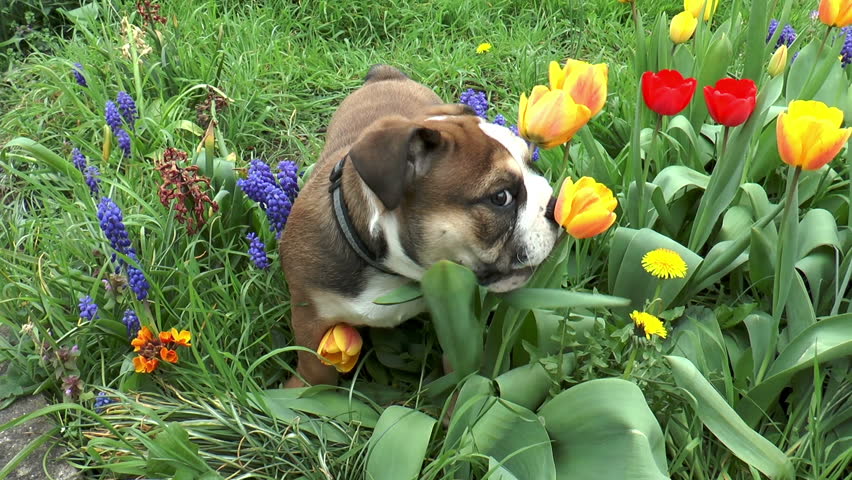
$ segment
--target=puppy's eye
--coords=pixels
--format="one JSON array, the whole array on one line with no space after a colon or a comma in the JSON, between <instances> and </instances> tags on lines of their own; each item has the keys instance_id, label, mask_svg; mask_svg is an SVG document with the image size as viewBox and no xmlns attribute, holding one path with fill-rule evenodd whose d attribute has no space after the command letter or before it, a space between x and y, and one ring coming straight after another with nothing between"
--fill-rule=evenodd
<instances>
[{"instance_id":1,"label":"puppy's eye","mask_svg":"<svg viewBox=\"0 0 852 480\"><path fill-rule=\"evenodd\" d=\"M503 190L494 194L490 197L490 201L495 205L499 207L505 207L510 205L514 202L514 198L512 194L507 190Z\"/></svg>"}]
</instances>

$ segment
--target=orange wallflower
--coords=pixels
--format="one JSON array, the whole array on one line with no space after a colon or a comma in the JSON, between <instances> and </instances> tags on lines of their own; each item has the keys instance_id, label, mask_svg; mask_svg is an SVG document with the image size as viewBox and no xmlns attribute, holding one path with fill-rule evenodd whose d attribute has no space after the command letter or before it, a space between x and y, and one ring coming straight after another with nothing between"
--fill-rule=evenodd
<instances>
[{"instance_id":1,"label":"orange wallflower","mask_svg":"<svg viewBox=\"0 0 852 480\"><path fill-rule=\"evenodd\" d=\"M153 340L153 335L151 331L147 327L143 326L138 332L136 338L131 341L131 345L134 347L134 351L136 352L140 351L142 347L149 343Z\"/></svg>"},{"instance_id":2,"label":"orange wallflower","mask_svg":"<svg viewBox=\"0 0 852 480\"><path fill-rule=\"evenodd\" d=\"M169 349L165 347L161 347L160 351L160 355L163 360L170 363L178 363L178 355L176 351Z\"/></svg>"},{"instance_id":3,"label":"orange wallflower","mask_svg":"<svg viewBox=\"0 0 852 480\"><path fill-rule=\"evenodd\" d=\"M134 351L140 354L132 360L137 373L151 373L159 366L158 354L163 361L170 363L177 363L179 359L177 352L169 347L176 345L190 347L191 333L186 330L178 331L174 328L160 333L156 338L149 328L143 326L139 331L136 338L131 341Z\"/></svg>"},{"instance_id":4,"label":"orange wallflower","mask_svg":"<svg viewBox=\"0 0 852 480\"><path fill-rule=\"evenodd\" d=\"M135 371L139 373L150 373L154 371L157 367L159 363L159 360L155 358L147 358L141 355L139 355L133 359L133 363L135 368Z\"/></svg>"}]
</instances>

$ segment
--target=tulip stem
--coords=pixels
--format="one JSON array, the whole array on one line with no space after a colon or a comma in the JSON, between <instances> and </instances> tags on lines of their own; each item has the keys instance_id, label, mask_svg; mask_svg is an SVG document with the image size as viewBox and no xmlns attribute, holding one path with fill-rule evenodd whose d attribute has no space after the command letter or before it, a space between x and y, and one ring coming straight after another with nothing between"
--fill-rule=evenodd
<instances>
[{"instance_id":1,"label":"tulip stem","mask_svg":"<svg viewBox=\"0 0 852 480\"><path fill-rule=\"evenodd\" d=\"M728 142L730 134L730 127L724 126L723 133L722 144L720 149L719 158L717 159L717 163L721 163L722 159L724 156Z\"/></svg>"},{"instance_id":2,"label":"tulip stem","mask_svg":"<svg viewBox=\"0 0 852 480\"><path fill-rule=\"evenodd\" d=\"M656 140L662 128L663 116L657 113L657 119L654 131L653 131L650 145L645 159L642 178L637 181L639 210L639 228L644 227L645 216L647 211L645 204L645 186L650 173L650 166L653 156L660 166L659 158L655 158L657 154L656 147Z\"/></svg>"},{"instance_id":3,"label":"tulip stem","mask_svg":"<svg viewBox=\"0 0 852 480\"><path fill-rule=\"evenodd\" d=\"M832 26L828 26L822 40L816 56L818 61L820 55L824 48L826 44L831 31L833 27Z\"/></svg>"}]
</instances>

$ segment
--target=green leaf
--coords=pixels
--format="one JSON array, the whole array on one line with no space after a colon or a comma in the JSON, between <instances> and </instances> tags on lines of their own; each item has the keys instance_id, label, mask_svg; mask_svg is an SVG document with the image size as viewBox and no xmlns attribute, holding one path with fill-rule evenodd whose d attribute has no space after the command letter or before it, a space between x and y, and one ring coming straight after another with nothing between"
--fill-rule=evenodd
<instances>
[{"instance_id":1,"label":"green leaf","mask_svg":"<svg viewBox=\"0 0 852 480\"><path fill-rule=\"evenodd\" d=\"M660 281L663 286L660 294L664 309L678 294L687 283L702 261L701 257L690 251L675 241L659 233L649 229L642 229L635 233L626 245L624 241L614 242L609 259L610 282L613 295L630 298L630 308L642 309L646 300L651 300ZM688 266L685 278L660 280L645 271L641 264L642 257L647 253L658 248L666 248L674 251L680 255ZM620 238L628 238L630 229L619 227L616 232L616 237L619 238L619 232L623 231ZM618 310L624 314L628 309Z\"/></svg>"},{"instance_id":2,"label":"green leaf","mask_svg":"<svg viewBox=\"0 0 852 480\"><path fill-rule=\"evenodd\" d=\"M769 315L763 312L759 312L747 316L743 321L748 331L753 360L753 380L755 384L759 384L762 380L771 362L775 355L775 351L778 339L778 322Z\"/></svg>"},{"instance_id":3,"label":"green leaf","mask_svg":"<svg viewBox=\"0 0 852 480\"><path fill-rule=\"evenodd\" d=\"M698 96L701 97L704 86L713 85L724 76L733 58L732 44L726 34L719 32L713 39L704 56L698 59L699 69L696 79L698 83L696 90ZM694 130L698 130L708 115L706 103L700 100L691 102L688 115Z\"/></svg>"},{"instance_id":4,"label":"green leaf","mask_svg":"<svg viewBox=\"0 0 852 480\"><path fill-rule=\"evenodd\" d=\"M748 78L759 83L763 67L766 63L765 56L766 45L765 36L769 22L768 15L768 2L758 1L753 1L751 7L748 25L746 32L747 37L746 42L743 78Z\"/></svg>"},{"instance_id":5,"label":"green leaf","mask_svg":"<svg viewBox=\"0 0 852 480\"><path fill-rule=\"evenodd\" d=\"M478 287L476 277L470 270L449 261L439 261L426 272L421 281L421 287L434 324L438 340L454 371L462 378L471 373L478 371L481 366L483 346L482 347L483 326L478 320L474 312L473 303Z\"/></svg>"},{"instance_id":6,"label":"green leaf","mask_svg":"<svg viewBox=\"0 0 852 480\"><path fill-rule=\"evenodd\" d=\"M273 389L251 394L249 397L251 401L271 407L286 408L344 422L351 422L360 424L370 428L375 427L379 416L375 409L359 400L351 397L347 392L334 389L324 386L298 388Z\"/></svg>"},{"instance_id":7,"label":"green leaf","mask_svg":"<svg viewBox=\"0 0 852 480\"><path fill-rule=\"evenodd\" d=\"M753 387L737 405L737 410L748 425L756 425L765 412L776 399L783 388L788 385L794 374L805 369L813 368L815 363L822 363L852 355L852 314L844 314L822 319L809 327L789 343L771 365L763 382Z\"/></svg>"},{"instance_id":8,"label":"green leaf","mask_svg":"<svg viewBox=\"0 0 852 480\"><path fill-rule=\"evenodd\" d=\"M522 288L503 295L503 301L518 309L543 309L598 308L625 306L629 304L629 299L616 297L600 294L567 291L560 289L530 288Z\"/></svg>"},{"instance_id":9,"label":"green leaf","mask_svg":"<svg viewBox=\"0 0 852 480\"><path fill-rule=\"evenodd\" d=\"M677 385L689 393L695 412L704 424L734 455L773 479L793 478L793 469L789 458L774 445L749 427L736 412L701 374L691 362L684 357L666 356L672 370Z\"/></svg>"},{"instance_id":10,"label":"green leaf","mask_svg":"<svg viewBox=\"0 0 852 480\"><path fill-rule=\"evenodd\" d=\"M638 387L633 383L619 379L596 379L577 385L561 393L543 405L538 413L544 420L547 431L554 443L553 447L558 478L573 479L667 479L667 470L664 439L661 429ZM532 479L538 477L520 477Z\"/></svg>"},{"instance_id":11,"label":"green leaf","mask_svg":"<svg viewBox=\"0 0 852 480\"><path fill-rule=\"evenodd\" d=\"M78 170L74 167L73 163L51 151L39 143L27 138L21 137L17 137L5 144L2 149L18 149L23 150L31 155L37 160L42 162L55 171L69 177L73 182L78 183L83 181L83 173Z\"/></svg>"},{"instance_id":12,"label":"green leaf","mask_svg":"<svg viewBox=\"0 0 852 480\"><path fill-rule=\"evenodd\" d=\"M490 456L501 463L503 469L520 479L532 479L541 480L556 479L556 472L550 438L540 420L532 411L510 402L491 397L487 410L470 426L469 432L461 442L476 452Z\"/></svg>"},{"instance_id":13,"label":"green leaf","mask_svg":"<svg viewBox=\"0 0 852 480\"><path fill-rule=\"evenodd\" d=\"M689 239L689 248L694 251L699 251L707 241L719 217L728 207L735 196L741 183L751 140L758 128L762 128L766 112L775 102L780 95L783 84L783 76L778 76L770 81L758 95L756 108L749 120L732 134L724 154L719 160L712 174L705 194L702 196Z\"/></svg>"},{"instance_id":14,"label":"green leaf","mask_svg":"<svg viewBox=\"0 0 852 480\"><path fill-rule=\"evenodd\" d=\"M422 298L423 294L419 284L412 282L411 283L407 283L388 293L374 300L373 303L380 305L394 305L404 303Z\"/></svg>"},{"instance_id":15,"label":"green leaf","mask_svg":"<svg viewBox=\"0 0 852 480\"><path fill-rule=\"evenodd\" d=\"M368 443L369 448L366 469L367 478L373 480L405 480L418 478L436 420L421 412L400 406L389 406L382 414Z\"/></svg>"},{"instance_id":16,"label":"green leaf","mask_svg":"<svg viewBox=\"0 0 852 480\"><path fill-rule=\"evenodd\" d=\"M534 411L538 408L545 399L550 388L560 378L554 379L545 369L541 362L534 362L508 371L498 376L495 380L499 388L499 397ZM552 363L561 362L560 371L566 373L572 371L576 362L574 353L562 354L561 359L553 358Z\"/></svg>"},{"instance_id":17,"label":"green leaf","mask_svg":"<svg viewBox=\"0 0 852 480\"><path fill-rule=\"evenodd\" d=\"M754 228L751 231L751 244L748 257L749 263L749 273L752 286L767 294L771 294L772 284L775 272L774 268L776 255L775 245L770 240L761 230Z\"/></svg>"}]
</instances>

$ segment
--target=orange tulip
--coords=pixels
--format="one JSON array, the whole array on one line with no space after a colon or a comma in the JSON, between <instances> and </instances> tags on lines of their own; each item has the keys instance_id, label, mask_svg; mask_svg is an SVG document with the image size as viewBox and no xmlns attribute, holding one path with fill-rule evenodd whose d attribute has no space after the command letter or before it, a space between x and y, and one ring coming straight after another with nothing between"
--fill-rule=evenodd
<instances>
[{"instance_id":1,"label":"orange tulip","mask_svg":"<svg viewBox=\"0 0 852 480\"><path fill-rule=\"evenodd\" d=\"M561 69L555 60L549 64L549 77L551 90L560 89L566 91L577 104L584 105L589 109L593 118L601 111L606 101L607 94L608 68L607 64L591 64L583 61L568 59Z\"/></svg>"},{"instance_id":2,"label":"orange tulip","mask_svg":"<svg viewBox=\"0 0 852 480\"><path fill-rule=\"evenodd\" d=\"M569 176L563 183L555 206L554 215L556 222L563 226L569 234L578 239L589 238L604 232L615 222L616 218L614 211L618 204L610 189L589 177L582 177L575 184Z\"/></svg>"},{"instance_id":3,"label":"orange tulip","mask_svg":"<svg viewBox=\"0 0 852 480\"><path fill-rule=\"evenodd\" d=\"M819 7L819 17L820 21L829 26L842 28L847 26L852 25L852 0L821 0Z\"/></svg>"},{"instance_id":4,"label":"orange tulip","mask_svg":"<svg viewBox=\"0 0 852 480\"><path fill-rule=\"evenodd\" d=\"M788 112L782 112L778 117L776 130L779 153L784 162L794 167L800 167L805 170L817 170L832 160L840 151L852 135L852 128L840 128L843 122L843 113L840 109L828 106L822 102L797 100L790 103Z\"/></svg>"},{"instance_id":5,"label":"orange tulip","mask_svg":"<svg viewBox=\"0 0 852 480\"><path fill-rule=\"evenodd\" d=\"M537 85L533 90L529 98L522 94L519 109L519 132L522 137L546 149L552 148L570 140L578 130L588 122L591 116L590 109L584 105L576 103L568 93L560 89L552 90L545 86Z\"/></svg>"},{"instance_id":6,"label":"orange tulip","mask_svg":"<svg viewBox=\"0 0 852 480\"><path fill-rule=\"evenodd\" d=\"M317 351L323 364L328 365L333 365L338 372L345 373L351 371L357 362L362 346L362 338L356 329L346 324L337 324L326 332L320 343Z\"/></svg>"}]
</instances>

